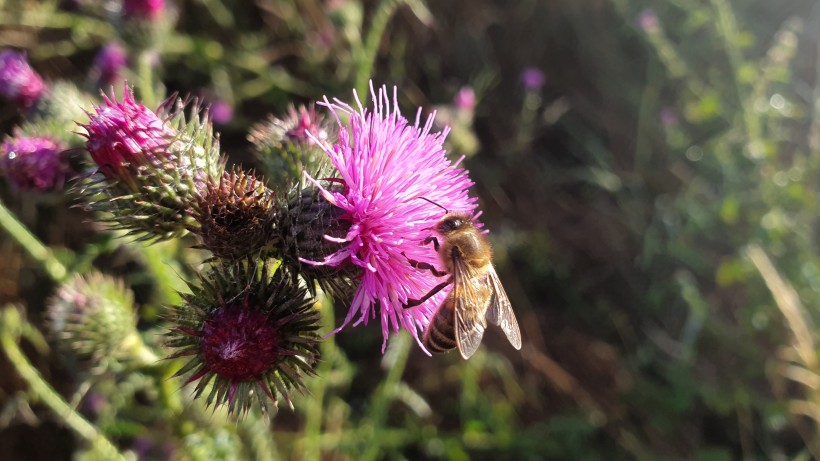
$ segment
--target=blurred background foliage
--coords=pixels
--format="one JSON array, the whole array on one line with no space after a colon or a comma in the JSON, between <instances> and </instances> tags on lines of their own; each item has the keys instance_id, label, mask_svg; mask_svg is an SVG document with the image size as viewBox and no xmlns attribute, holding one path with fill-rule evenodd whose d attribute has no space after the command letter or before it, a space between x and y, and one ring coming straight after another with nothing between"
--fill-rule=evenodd
<instances>
[{"instance_id":1,"label":"blurred background foliage","mask_svg":"<svg viewBox=\"0 0 820 461\"><path fill-rule=\"evenodd\" d=\"M37 339L23 341L28 357L57 389L118 445L145 459L386 459L647 460L820 459L820 366L817 355L820 266L817 247L818 189L820 182L820 9L810 0L753 1L705 0L539 0L380 0L191 0L172 3L176 20L159 42L132 56L127 78L144 100L177 92L230 103L234 118L217 128L230 161L260 168L246 139L249 126L271 114L284 114L289 103L312 102L326 95L348 101L351 88L365 89L367 80L398 86L401 107L435 109L454 126L449 141L454 157L466 155L500 273L522 327L525 347L517 354L496 331L488 331L484 347L466 363L455 354L427 358L405 335L395 339L382 357L378 327L344 331L325 342L318 376L307 381L311 392L274 416L272 432L252 422L224 425L221 413L199 420L203 429L166 427L165 414L156 414L162 398L142 373L130 371L91 376ZM62 197L36 197L16 193L2 184L1 199L57 254L76 252L73 270L92 265L124 278L134 292L147 342L156 345L161 306L175 303L184 264L194 264L201 255L179 247L157 248L115 239ZM33 65L47 80L70 79L94 94L100 90L88 71L100 46L121 35L134 43L152 39L139 30L117 30L109 2L0 1L0 46L26 49ZM30 395L5 358L0 358L0 459L71 459L85 447ZM42 328L44 303L55 283L5 235L0 240L0 304L19 303L32 324ZM453 117L453 98L464 85L473 88L477 101L471 117ZM7 134L22 118L11 105L0 107L0 123ZM140 77L143 66L155 66L162 85L148 89ZM530 67L545 74L544 85L526 85L521 74ZM334 324L331 306L324 307L327 330Z\"/></svg>"}]
</instances>

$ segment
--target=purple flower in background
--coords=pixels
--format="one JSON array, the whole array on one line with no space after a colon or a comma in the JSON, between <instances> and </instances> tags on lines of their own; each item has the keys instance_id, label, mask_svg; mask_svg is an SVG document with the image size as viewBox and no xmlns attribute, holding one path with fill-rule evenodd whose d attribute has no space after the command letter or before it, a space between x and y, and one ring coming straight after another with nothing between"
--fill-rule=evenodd
<instances>
[{"instance_id":1,"label":"purple flower in background","mask_svg":"<svg viewBox=\"0 0 820 461\"><path fill-rule=\"evenodd\" d=\"M456 108L462 111L468 112L472 112L474 109L476 104L475 93L471 87L467 86L462 86L457 93L454 98L454 104Z\"/></svg>"},{"instance_id":2,"label":"purple flower in background","mask_svg":"<svg viewBox=\"0 0 820 461\"><path fill-rule=\"evenodd\" d=\"M370 84L374 107L371 111L364 109L354 91L358 110L336 99L331 103L325 97L324 104L336 118L339 128L338 142L332 146L316 140L330 158L340 177L338 185L321 186L319 181L311 179L329 202L344 210L339 219L350 221L349 230L344 238L324 237L343 244L342 248L322 261L302 261L308 264L337 266L354 263L363 270L348 313L338 331L358 317L354 324L366 323L378 315L384 336L383 351L390 329L397 333L401 327L408 330L416 339L449 291L444 290L421 305L406 309L402 306L410 299L420 299L441 281L429 272L412 268L407 258L436 265L440 264L436 251L420 243L432 233L431 228L445 215L442 208L472 214L476 207L476 199L468 196L468 189L472 184L463 168L458 168L447 159L442 144L448 132L431 132L433 121L432 115L422 122L420 108L413 124L400 114L394 89L392 101L385 86L376 92ZM350 118L348 123L341 122L348 114Z\"/></svg>"},{"instance_id":3,"label":"purple flower in background","mask_svg":"<svg viewBox=\"0 0 820 461\"><path fill-rule=\"evenodd\" d=\"M7 49L0 52L0 94L13 101L23 109L31 108L40 98L47 87L39 75L30 67L25 53Z\"/></svg>"},{"instance_id":4,"label":"purple flower in background","mask_svg":"<svg viewBox=\"0 0 820 461\"><path fill-rule=\"evenodd\" d=\"M124 0L123 5L123 15L130 18L143 19L152 21L157 19L161 16L165 9L165 0Z\"/></svg>"},{"instance_id":5,"label":"purple flower in background","mask_svg":"<svg viewBox=\"0 0 820 461\"><path fill-rule=\"evenodd\" d=\"M212 121L218 125L223 125L229 123L233 118L234 113L231 105L227 102L223 100L216 100L210 107L209 113Z\"/></svg>"},{"instance_id":6,"label":"purple flower in background","mask_svg":"<svg viewBox=\"0 0 820 461\"><path fill-rule=\"evenodd\" d=\"M670 127L675 126L679 123L679 118L677 113L674 109L669 107L666 107L661 110L660 115L660 120L662 125L666 127Z\"/></svg>"},{"instance_id":7,"label":"purple flower in background","mask_svg":"<svg viewBox=\"0 0 820 461\"><path fill-rule=\"evenodd\" d=\"M64 147L53 140L45 137L28 136L18 135L5 141L0 149L0 169L12 185L22 191L43 192L51 191L61 188L70 173L70 169L63 155Z\"/></svg>"},{"instance_id":8,"label":"purple flower in background","mask_svg":"<svg viewBox=\"0 0 820 461\"><path fill-rule=\"evenodd\" d=\"M543 72L539 69L535 67L527 67L522 71L521 76L521 81L525 87L529 90L537 91L541 89L545 83L545 76Z\"/></svg>"},{"instance_id":9,"label":"purple flower in background","mask_svg":"<svg viewBox=\"0 0 820 461\"><path fill-rule=\"evenodd\" d=\"M102 47L96 57L94 62L94 66L99 73L99 82L106 84L111 84L117 81L120 76L122 70L127 64L127 55L126 51L122 45L116 42L110 42Z\"/></svg>"},{"instance_id":10,"label":"purple flower in background","mask_svg":"<svg viewBox=\"0 0 820 461\"><path fill-rule=\"evenodd\" d=\"M656 13L651 9L643 9L639 14L637 20L638 26L645 32L650 32L657 31L659 27L659 19Z\"/></svg>"},{"instance_id":11,"label":"purple flower in background","mask_svg":"<svg viewBox=\"0 0 820 461\"><path fill-rule=\"evenodd\" d=\"M154 112L134 100L132 89L126 87L123 101L119 102L112 96L103 95L104 104L95 107L96 114L89 114L89 123L81 125L86 131L86 148L101 172L106 176L127 180L131 175L133 169L148 163L153 164L160 163L171 155L167 150L178 134Z\"/></svg>"}]
</instances>

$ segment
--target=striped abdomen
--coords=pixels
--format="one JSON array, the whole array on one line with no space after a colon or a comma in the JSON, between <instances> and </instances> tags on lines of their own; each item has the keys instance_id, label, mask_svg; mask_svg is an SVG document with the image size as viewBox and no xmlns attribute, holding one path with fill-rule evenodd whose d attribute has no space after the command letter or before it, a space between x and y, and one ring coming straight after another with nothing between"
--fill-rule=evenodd
<instances>
[{"instance_id":1,"label":"striped abdomen","mask_svg":"<svg viewBox=\"0 0 820 461\"><path fill-rule=\"evenodd\" d=\"M456 343L454 327L455 323L454 316L454 302L451 295L448 295L444 302L437 312L432 317L429 324L425 330L422 338L424 346L431 352L439 353L448 351L456 347Z\"/></svg>"}]
</instances>

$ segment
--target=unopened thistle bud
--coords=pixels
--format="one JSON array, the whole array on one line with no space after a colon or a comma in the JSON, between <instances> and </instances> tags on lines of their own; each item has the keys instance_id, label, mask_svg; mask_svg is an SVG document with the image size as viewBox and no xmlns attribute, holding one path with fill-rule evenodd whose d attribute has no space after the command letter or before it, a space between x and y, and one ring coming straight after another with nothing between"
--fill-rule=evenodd
<instances>
[{"instance_id":1,"label":"unopened thistle bud","mask_svg":"<svg viewBox=\"0 0 820 461\"><path fill-rule=\"evenodd\" d=\"M20 191L35 192L48 192L61 189L66 180L70 175L71 171L64 154L64 147L56 141L47 137L27 136L17 133L14 137L8 138L0 146L0 170L10 183Z\"/></svg>"},{"instance_id":2,"label":"unopened thistle bud","mask_svg":"<svg viewBox=\"0 0 820 461\"><path fill-rule=\"evenodd\" d=\"M203 242L202 247L208 249L217 257L232 260L240 259L259 254L264 248L273 244L275 219L276 215L273 200L273 192L251 174L245 173L239 168L229 173L225 172L219 180L209 181L204 192L200 195L195 218L198 224L190 229L199 235Z\"/></svg>"},{"instance_id":3,"label":"unopened thistle bud","mask_svg":"<svg viewBox=\"0 0 820 461\"><path fill-rule=\"evenodd\" d=\"M316 112L315 107L311 106L290 107L286 116L282 119L271 116L267 121L256 125L252 128L248 138L255 146L265 172L272 184L289 186L299 181L303 170L315 172L325 157L317 143L328 139L329 128L323 115Z\"/></svg>"},{"instance_id":4,"label":"unopened thistle bud","mask_svg":"<svg viewBox=\"0 0 820 461\"><path fill-rule=\"evenodd\" d=\"M19 52L10 49L0 50L0 94L12 101L22 109L28 109L35 105L47 88L39 74L30 67L25 53Z\"/></svg>"},{"instance_id":5,"label":"unopened thistle bud","mask_svg":"<svg viewBox=\"0 0 820 461\"><path fill-rule=\"evenodd\" d=\"M200 118L196 104L191 111L191 121L185 121L183 102L178 101L169 109L171 102L167 103L156 113L136 102L130 89L126 89L122 103L104 95L104 104L96 107L88 123L79 125L85 129L86 147L98 169L83 185L81 192L90 210L107 213L111 216L107 220L113 228L126 230L145 239L162 239L181 235L192 221L198 202L198 194L205 190L207 182L221 177L223 163L219 157L219 144L206 117Z\"/></svg>"},{"instance_id":6,"label":"unopened thistle bud","mask_svg":"<svg viewBox=\"0 0 820 461\"><path fill-rule=\"evenodd\" d=\"M246 413L254 404L266 410L269 402L282 398L292 407L288 394L292 390L303 391L305 387L302 381L305 375L312 375L319 356L319 315L304 291L279 269L273 273L256 265L236 264L215 267L201 279L199 286L191 285L192 294L183 295L184 303L175 310L175 327L170 330L168 345L176 351L171 357L191 356L190 360L178 371L177 376L187 376L186 384L196 382L195 397L206 395L207 405L227 405L229 413Z\"/></svg>"},{"instance_id":7,"label":"unopened thistle bud","mask_svg":"<svg viewBox=\"0 0 820 461\"><path fill-rule=\"evenodd\" d=\"M143 345L136 329L137 320L132 295L125 287L122 282L98 273L92 273L87 275L78 275L62 285L49 303L48 309L49 325L55 336L82 359L93 365L104 359L127 359L135 344Z\"/></svg>"}]
</instances>

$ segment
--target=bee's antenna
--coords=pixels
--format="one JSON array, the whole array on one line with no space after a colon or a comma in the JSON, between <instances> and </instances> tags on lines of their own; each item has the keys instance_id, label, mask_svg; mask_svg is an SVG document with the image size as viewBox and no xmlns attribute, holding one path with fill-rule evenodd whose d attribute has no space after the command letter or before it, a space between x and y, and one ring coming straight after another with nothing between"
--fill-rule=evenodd
<instances>
[{"instance_id":1,"label":"bee's antenna","mask_svg":"<svg viewBox=\"0 0 820 461\"><path fill-rule=\"evenodd\" d=\"M426 201L432 204L441 208L445 211L445 214L449 214L449 210L441 205L431 200L424 197L418 197L418 198Z\"/></svg>"}]
</instances>

